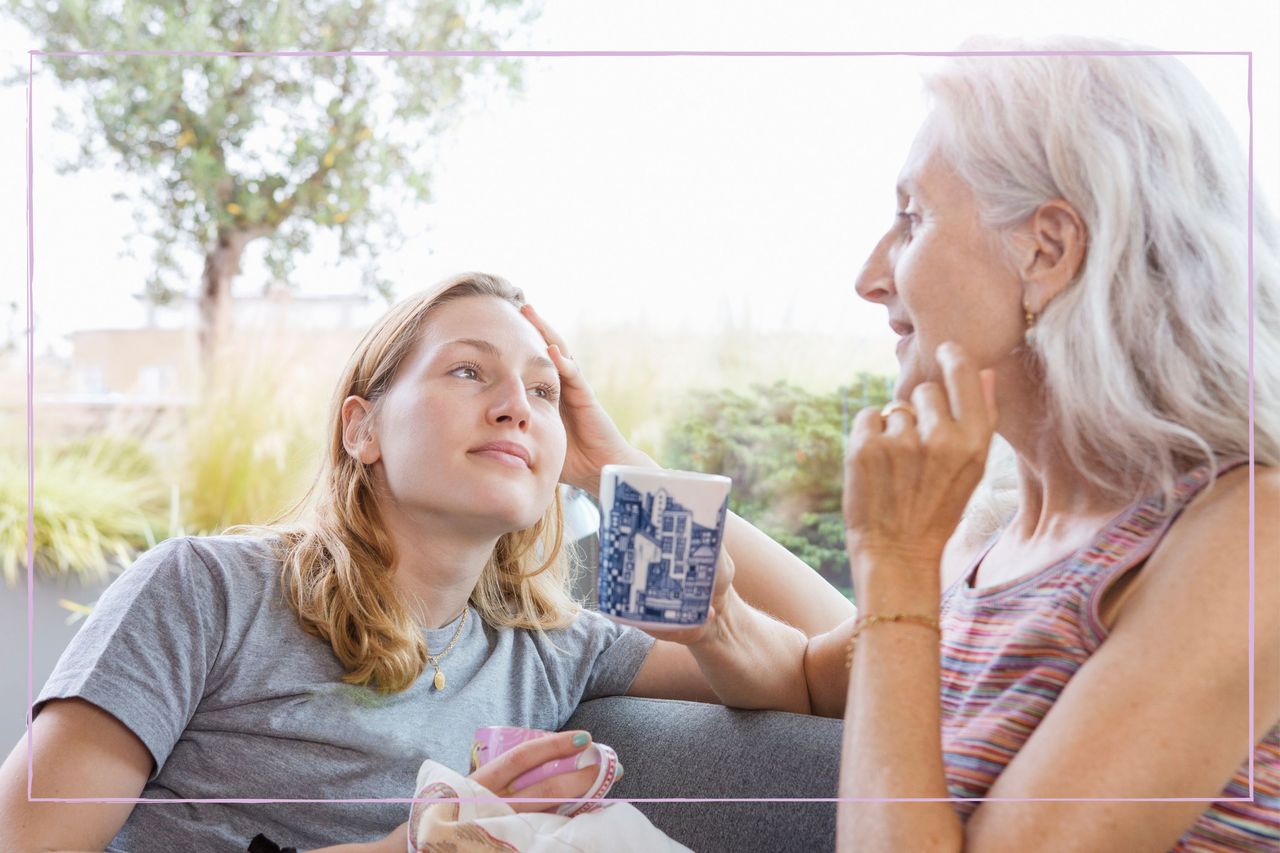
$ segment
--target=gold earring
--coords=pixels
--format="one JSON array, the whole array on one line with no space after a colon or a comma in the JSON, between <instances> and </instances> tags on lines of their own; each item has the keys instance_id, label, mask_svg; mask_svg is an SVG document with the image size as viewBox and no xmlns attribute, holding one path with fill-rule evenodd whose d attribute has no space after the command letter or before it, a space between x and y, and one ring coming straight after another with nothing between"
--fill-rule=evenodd
<instances>
[{"instance_id":1,"label":"gold earring","mask_svg":"<svg viewBox=\"0 0 1280 853\"><path fill-rule=\"evenodd\" d=\"M1036 339L1036 335L1035 324L1037 319L1035 314L1031 309L1028 303L1024 303L1025 320L1024 343L1029 348L1033 346Z\"/></svg>"}]
</instances>

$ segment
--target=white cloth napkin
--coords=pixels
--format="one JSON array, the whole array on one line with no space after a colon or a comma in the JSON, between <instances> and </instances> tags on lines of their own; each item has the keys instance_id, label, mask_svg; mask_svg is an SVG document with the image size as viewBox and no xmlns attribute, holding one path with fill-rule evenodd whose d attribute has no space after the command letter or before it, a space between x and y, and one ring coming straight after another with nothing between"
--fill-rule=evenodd
<instances>
[{"instance_id":1,"label":"white cloth napkin","mask_svg":"<svg viewBox=\"0 0 1280 853\"><path fill-rule=\"evenodd\" d=\"M571 818L544 812L518 813L481 785L434 761L426 760L419 769L414 800L408 824L407 853L467 853L485 851L496 853L581 853L585 851L607 851L617 853L692 853L656 828L638 809L628 803L613 802ZM459 799L463 802L431 802L445 799Z\"/></svg>"}]
</instances>

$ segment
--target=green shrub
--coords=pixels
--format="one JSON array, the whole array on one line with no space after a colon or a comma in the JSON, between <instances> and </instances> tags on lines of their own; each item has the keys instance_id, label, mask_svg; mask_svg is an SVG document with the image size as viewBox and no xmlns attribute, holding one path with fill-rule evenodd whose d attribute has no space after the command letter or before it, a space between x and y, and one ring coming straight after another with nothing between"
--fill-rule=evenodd
<instances>
[{"instance_id":1,"label":"green shrub","mask_svg":"<svg viewBox=\"0 0 1280 853\"><path fill-rule=\"evenodd\" d=\"M152 460L136 440L105 435L49 447L37 446L35 463L34 550L36 570L51 576L75 576L102 582L127 565L136 551L155 543L166 509L165 489ZM27 548L28 471L24 451L11 445L0 456L0 571L8 585L15 585L26 566Z\"/></svg>"},{"instance_id":2,"label":"green shrub","mask_svg":"<svg viewBox=\"0 0 1280 853\"><path fill-rule=\"evenodd\" d=\"M730 390L699 393L685 414L667 429L661 460L670 467L724 474L734 479L729 507L777 540L848 595L850 584L845 549L841 500L845 436L855 414L865 406L881 406L890 399L892 387L890 379L863 375L855 384L821 395L782 382L753 388L746 394Z\"/></svg>"},{"instance_id":3,"label":"green shrub","mask_svg":"<svg viewBox=\"0 0 1280 853\"><path fill-rule=\"evenodd\" d=\"M299 499L315 477L323 438L325 409L323 391L304 382L296 364L282 352L244 360L219 372L198 402L187 412L182 435L179 472L181 514L187 530L194 534L218 533L231 525L267 523Z\"/></svg>"}]
</instances>

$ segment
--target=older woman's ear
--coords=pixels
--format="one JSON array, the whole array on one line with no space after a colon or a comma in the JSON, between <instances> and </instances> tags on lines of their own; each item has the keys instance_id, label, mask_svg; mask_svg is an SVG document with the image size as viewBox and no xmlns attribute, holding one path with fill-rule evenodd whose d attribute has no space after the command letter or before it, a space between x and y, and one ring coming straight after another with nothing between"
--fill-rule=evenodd
<instances>
[{"instance_id":1,"label":"older woman's ear","mask_svg":"<svg viewBox=\"0 0 1280 853\"><path fill-rule=\"evenodd\" d=\"M380 450L376 436L372 427L372 403L358 396L349 396L343 402L341 409L344 449L354 459L365 465L374 464L380 457Z\"/></svg>"},{"instance_id":2,"label":"older woman's ear","mask_svg":"<svg viewBox=\"0 0 1280 853\"><path fill-rule=\"evenodd\" d=\"M1037 314L1063 290L1074 281L1084 261L1088 237L1083 220L1075 209L1064 200L1056 199L1041 205L1028 219L1025 225L1019 262L1019 272L1025 284L1024 302Z\"/></svg>"}]
</instances>

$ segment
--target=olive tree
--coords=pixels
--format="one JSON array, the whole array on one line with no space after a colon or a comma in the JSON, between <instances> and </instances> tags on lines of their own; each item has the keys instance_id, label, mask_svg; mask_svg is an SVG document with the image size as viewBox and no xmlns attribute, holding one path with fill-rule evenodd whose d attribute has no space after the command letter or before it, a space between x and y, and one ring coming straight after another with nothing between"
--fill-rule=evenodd
<instances>
[{"instance_id":1,"label":"olive tree","mask_svg":"<svg viewBox=\"0 0 1280 853\"><path fill-rule=\"evenodd\" d=\"M61 115L59 124L79 131L79 154L59 166L65 170L112 163L131 175L137 235L150 244L153 271L144 288L144 298L162 304L180 293L197 293L201 357L207 367L229 328L232 284L249 243L267 240L265 256L276 282L287 282L294 258L307 251L319 230L335 229L342 255L361 263L366 286L386 292L388 285L378 272L377 257L404 239L397 221L408 205L429 199L432 140L448 127L467 95L478 87L498 88L519 84L519 66L508 57L485 56L536 13L524 0L420 0L403 4L379 0L195 0L160 2L125 0L7 0L7 11L33 33L46 54L35 57L37 72L50 72L79 98L82 109ZM184 280L180 255L188 251L204 259L199 283ZM350 55L359 51L418 52L408 57ZM242 53L236 56L209 55L215 51Z\"/></svg>"}]
</instances>

